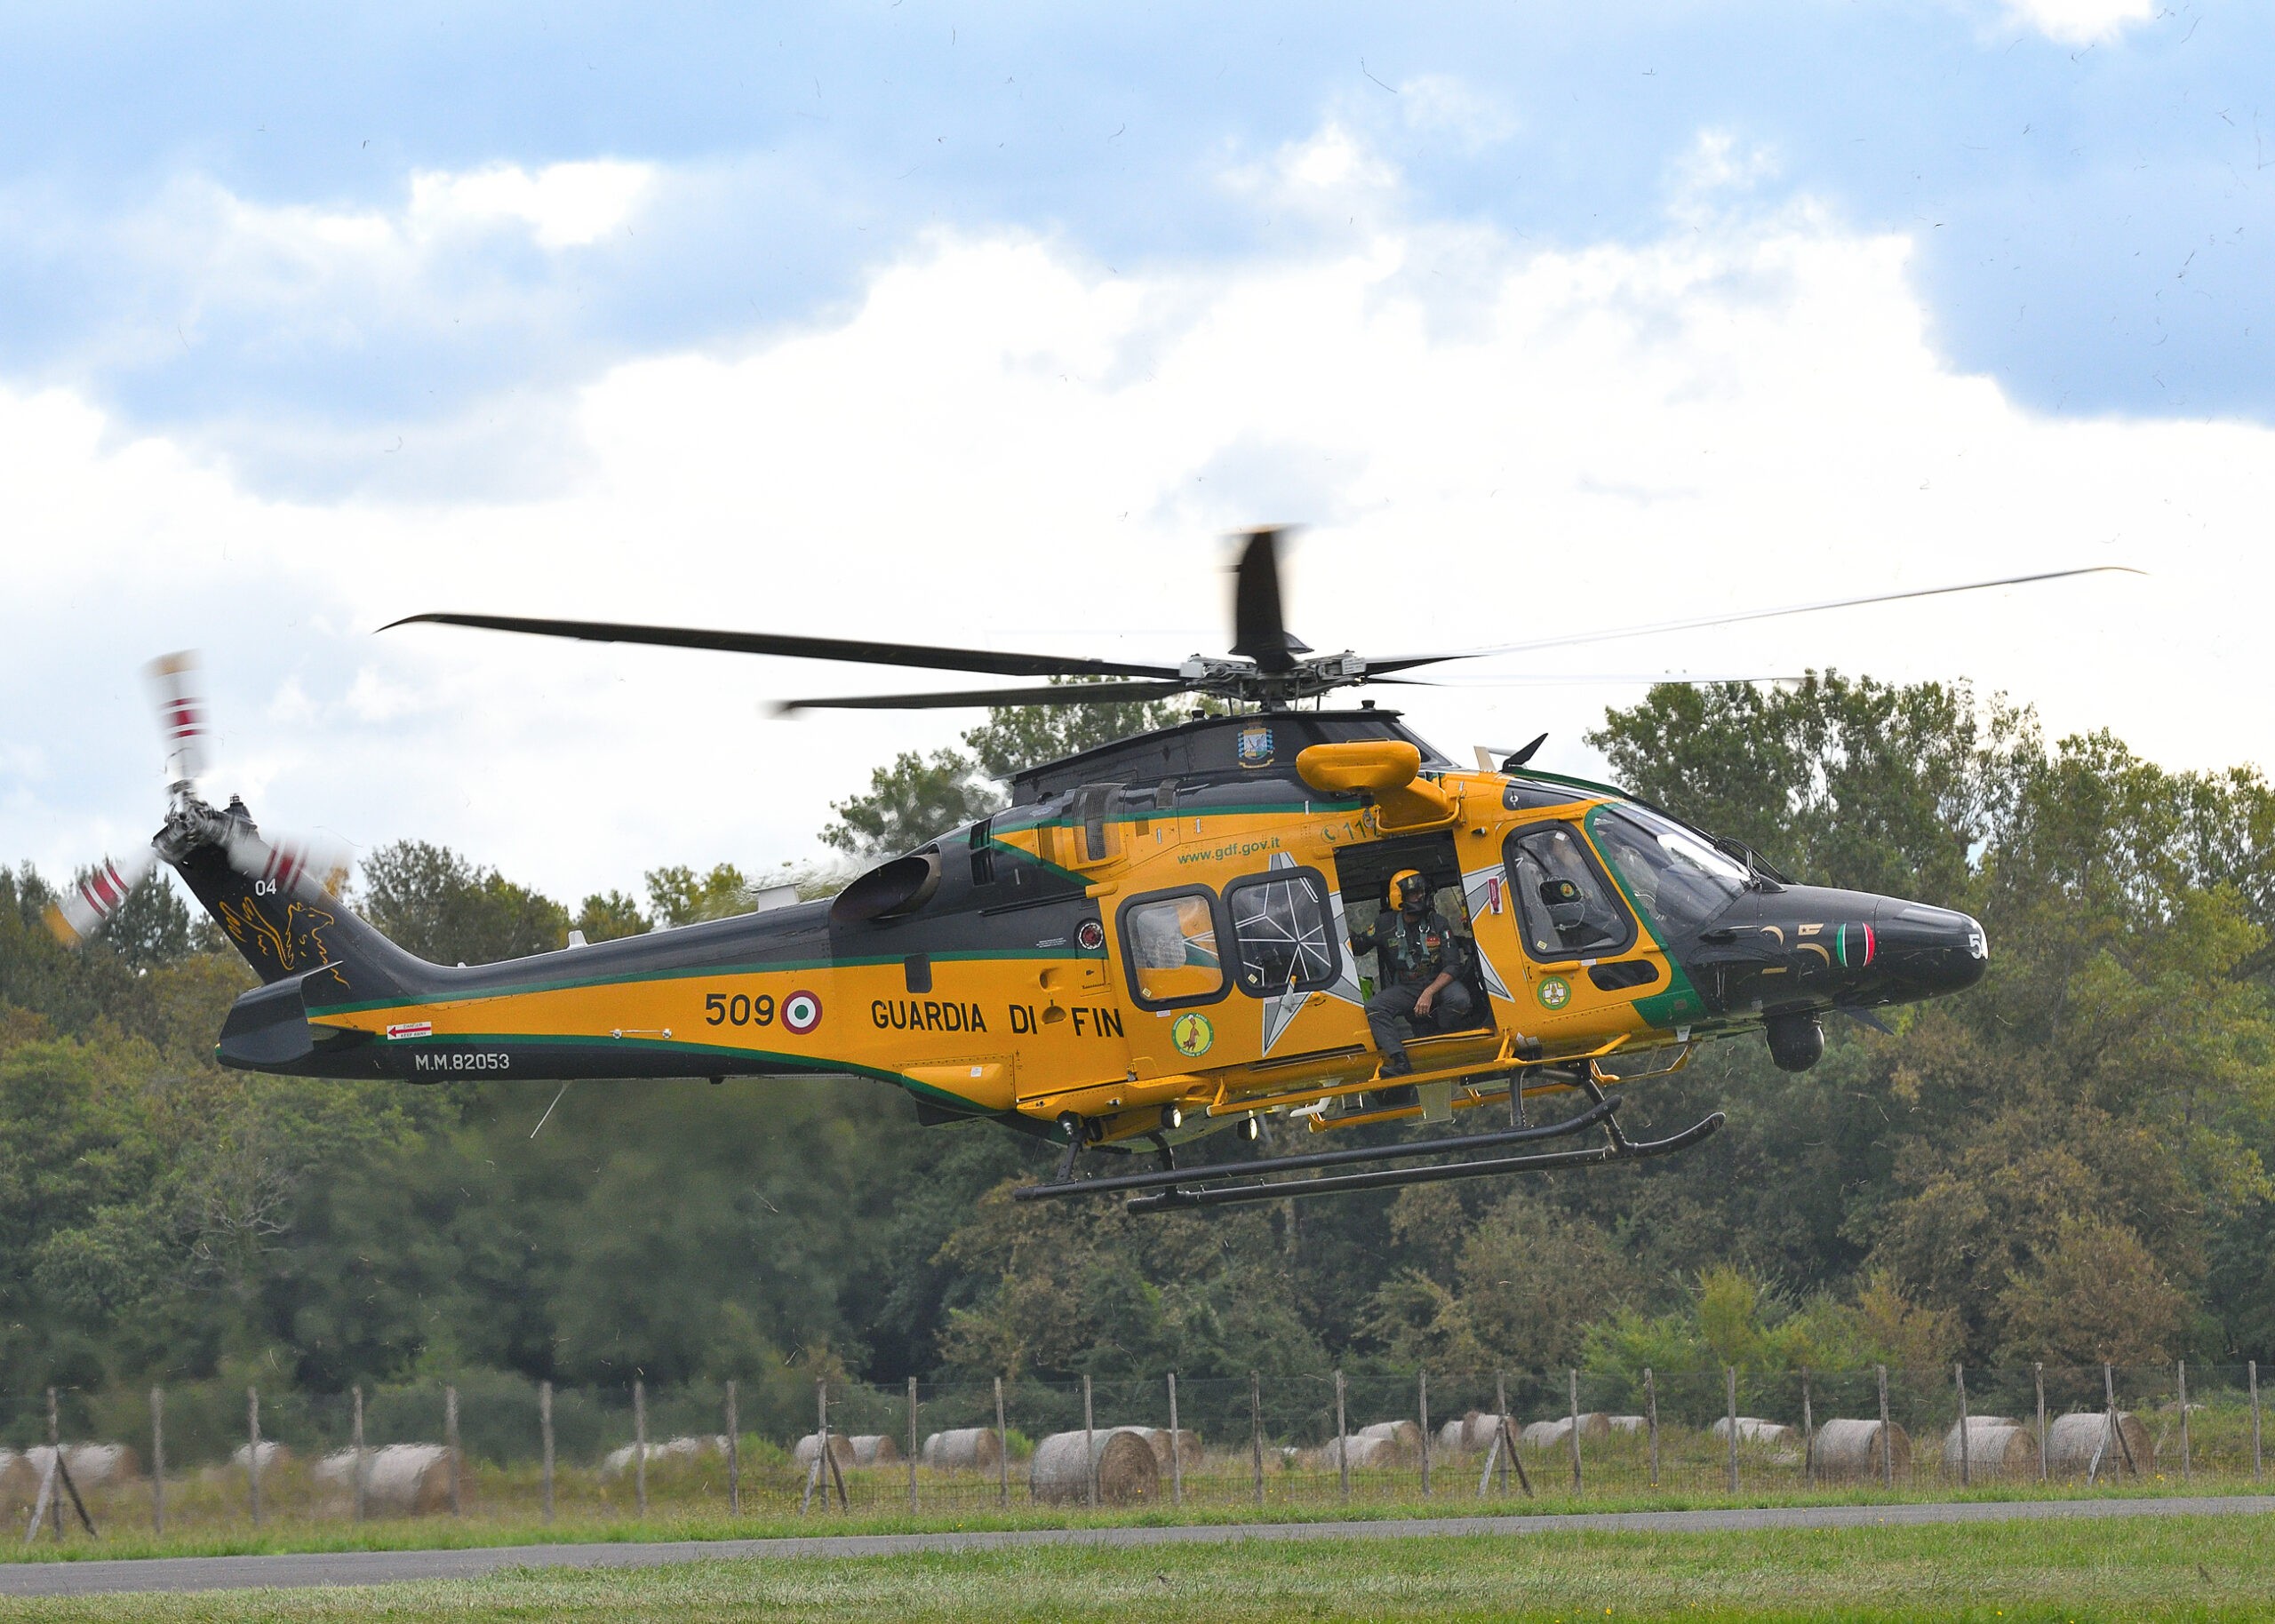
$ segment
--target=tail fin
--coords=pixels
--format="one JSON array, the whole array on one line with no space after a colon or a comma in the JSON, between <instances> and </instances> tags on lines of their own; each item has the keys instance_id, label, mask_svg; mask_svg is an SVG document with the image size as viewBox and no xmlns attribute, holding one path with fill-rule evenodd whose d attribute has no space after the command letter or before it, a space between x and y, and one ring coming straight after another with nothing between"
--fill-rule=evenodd
<instances>
[{"instance_id":1,"label":"tail fin","mask_svg":"<svg viewBox=\"0 0 2275 1624\"><path fill-rule=\"evenodd\" d=\"M230 860L230 847L258 832L242 802L234 799L217 821L230 826L185 843L166 854L190 889L265 983L309 976L307 986L325 1003L393 999L414 996L438 980L437 967L395 946L304 872L286 867L282 874L250 875Z\"/></svg>"}]
</instances>

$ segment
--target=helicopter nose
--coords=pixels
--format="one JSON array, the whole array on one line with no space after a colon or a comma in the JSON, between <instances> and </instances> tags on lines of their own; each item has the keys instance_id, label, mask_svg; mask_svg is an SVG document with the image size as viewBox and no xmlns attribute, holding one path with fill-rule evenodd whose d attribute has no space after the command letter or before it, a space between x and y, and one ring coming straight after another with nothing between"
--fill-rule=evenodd
<instances>
[{"instance_id":1,"label":"helicopter nose","mask_svg":"<svg viewBox=\"0 0 2275 1624\"><path fill-rule=\"evenodd\" d=\"M1961 912L1888 898L1877 912L1876 928L1886 974L1898 985L1897 997L1912 999L1936 997L1967 990L1983 980L1988 963L1987 937L1979 921Z\"/></svg>"}]
</instances>

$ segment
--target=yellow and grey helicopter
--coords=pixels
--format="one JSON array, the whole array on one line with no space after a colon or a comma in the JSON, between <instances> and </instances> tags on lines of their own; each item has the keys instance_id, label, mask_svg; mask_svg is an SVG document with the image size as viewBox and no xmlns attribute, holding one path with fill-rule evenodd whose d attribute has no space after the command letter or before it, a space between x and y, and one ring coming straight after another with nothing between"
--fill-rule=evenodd
<instances>
[{"instance_id":1,"label":"yellow and grey helicopter","mask_svg":"<svg viewBox=\"0 0 2275 1624\"><path fill-rule=\"evenodd\" d=\"M264 981L228 1014L217 1050L225 1065L316 1078L582 1079L856 1075L898 1084L929 1122L987 1118L1065 1145L1057 1175L1025 1198L1127 1191L1133 1211L1303 1196L1665 1155L1715 1133L1720 1112L1668 1138L1635 1142L1621 1132L1613 1087L1677 1071L1705 1041L1760 1031L1778 1066L1803 1071L1822 1053L1821 1016L1928 999L1973 986L1986 967L1984 932L1965 914L1909 900L1791 883L1758 854L1613 787L1535 768L1530 746L1464 767L1437 752L1390 709L1297 707L1344 689L1479 653L1318 657L1283 625L1275 530L1250 533L1236 569L1231 655L1159 665L831 639L459 613L411 620L559 637L1087 681L1003 689L792 701L785 710L1118 703L1204 695L1233 707L1017 773L1006 808L870 868L833 898L477 967L431 965L398 948L339 903L306 850L263 838L239 800L218 810L198 797L204 722L183 660L154 666L171 752L169 814L140 865L100 867L58 911L58 930L76 938L98 927L150 863L170 863ZM1378 955L1366 947L1392 894L1419 897L1456 941L1446 977L1463 991L1398 1023L1393 1064L1366 1015ZM1448 1121L1487 1106L1506 1114L1477 1131L1178 1166L1177 1146L1228 1126L1252 1142L1267 1116L1322 1134L1367 1124ZM2095 573L2074 569L1842 601L1864 604ZM1827 602L1741 612L1640 630L1673 630L1842 607ZM1528 1099L1577 1095L1571 1114L1535 1122ZM1549 1150L1534 1143L1591 1134L1594 1142Z\"/></svg>"}]
</instances>

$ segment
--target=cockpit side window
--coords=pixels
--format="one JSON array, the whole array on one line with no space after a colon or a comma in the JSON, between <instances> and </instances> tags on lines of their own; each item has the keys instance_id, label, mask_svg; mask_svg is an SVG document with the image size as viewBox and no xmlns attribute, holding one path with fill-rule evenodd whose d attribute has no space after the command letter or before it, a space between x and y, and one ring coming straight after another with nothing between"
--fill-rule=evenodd
<instances>
[{"instance_id":1,"label":"cockpit side window","mask_svg":"<svg viewBox=\"0 0 2275 1624\"><path fill-rule=\"evenodd\" d=\"M1749 878L1745 868L1688 829L1642 807L1601 807L1589 816L1590 832L1656 929L1689 932L1705 928L1745 891Z\"/></svg>"},{"instance_id":2,"label":"cockpit side window","mask_svg":"<svg viewBox=\"0 0 2275 1624\"><path fill-rule=\"evenodd\" d=\"M1576 828L1561 822L1533 825L1513 833L1505 845L1505 860L1529 952L1542 961L1606 956L1623 951L1633 938L1633 926Z\"/></svg>"}]
</instances>

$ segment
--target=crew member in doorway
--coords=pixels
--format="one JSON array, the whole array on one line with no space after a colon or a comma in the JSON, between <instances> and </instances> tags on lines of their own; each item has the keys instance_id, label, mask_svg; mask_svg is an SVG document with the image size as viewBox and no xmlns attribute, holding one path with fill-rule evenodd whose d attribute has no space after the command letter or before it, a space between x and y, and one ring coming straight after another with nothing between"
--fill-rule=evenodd
<instances>
[{"instance_id":1,"label":"crew member in doorway","mask_svg":"<svg viewBox=\"0 0 2275 1624\"><path fill-rule=\"evenodd\" d=\"M1385 1078L1410 1074L1413 1069L1396 1023L1401 1016L1411 1019L1418 1033L1465 1024L1475 1007L1473 994L1458 975L1465 967L1461 946L1446 919L1432 906L1429 883L1418 871L1404 870L1393 876L1389 888L1390 910L1378 916L1372 927L1350 938L1353 954L1373 950L1377 957L1377 990L1366 1005L1366 1016L1376 1048L1385 1057L1379 1072Z\"/></svg>"}]
</instances>

